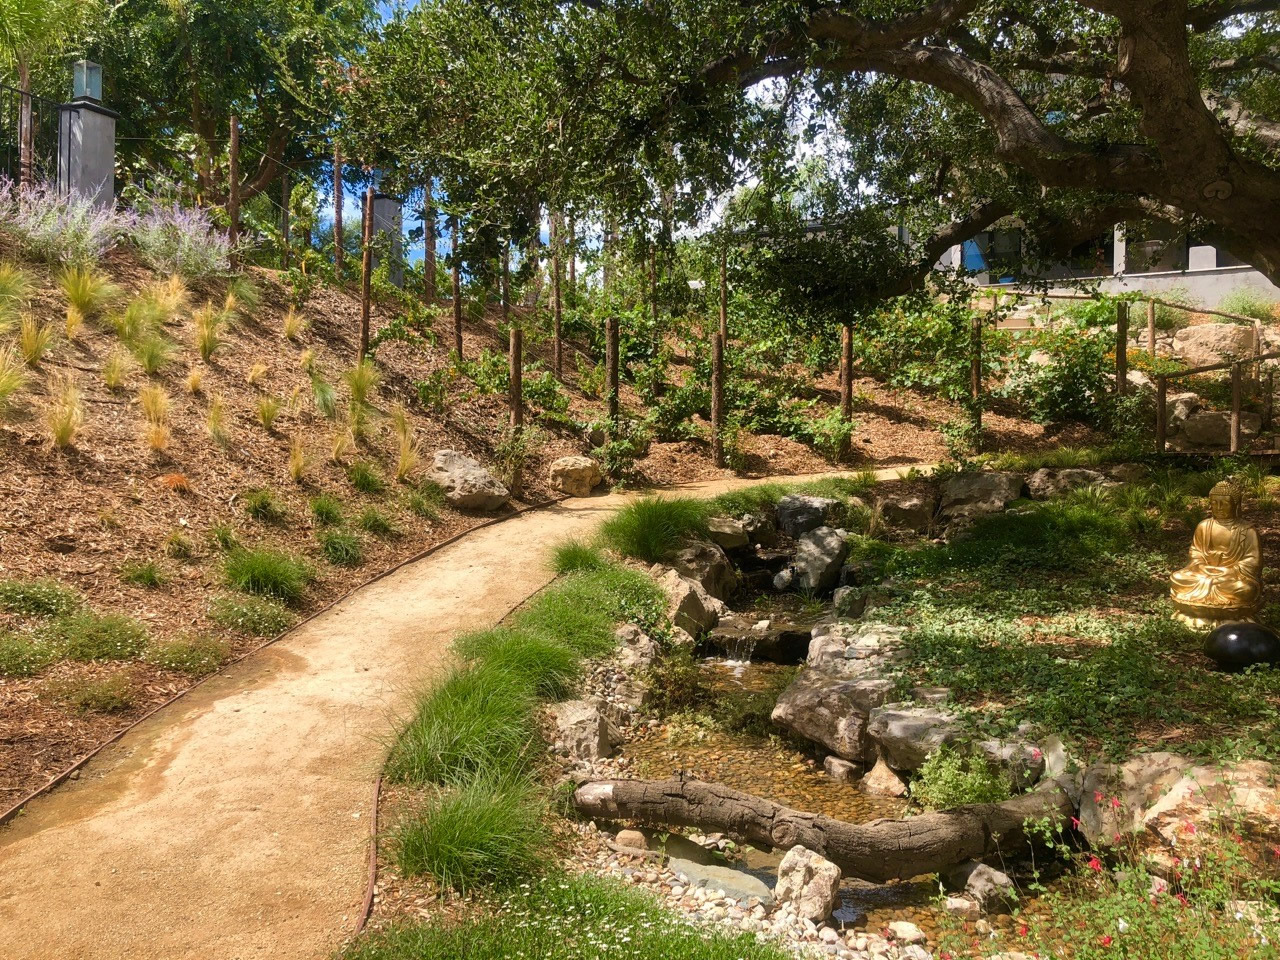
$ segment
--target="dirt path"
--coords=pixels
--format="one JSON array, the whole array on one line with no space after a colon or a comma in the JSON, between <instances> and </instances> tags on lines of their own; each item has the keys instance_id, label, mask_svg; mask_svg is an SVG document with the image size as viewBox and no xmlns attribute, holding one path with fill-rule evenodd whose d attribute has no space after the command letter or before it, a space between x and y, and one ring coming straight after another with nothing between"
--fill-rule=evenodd
<instances>
[{"instance_id":1,"label":"dirt path","mask_svg":"<svg viewBox=\"0 0 1280 960\"><path fill-rule=\"evenodd\" d=\"M240 960L244 958L315 958L328 956L353 928L365 889L371 789L385 746L412 703L412 693L447 664L446 648L455 634L493 624L552 579L543 559L549 546L566 537L586 535L626 499L608 496L562 503L482 530L357 592L271 647L228 670L145 722L90 763L80 776L32 805L0 834L0 958L77 958ZM719 481L682 488L681 494L709 495L758 481Z\"/></svg>"}]
</instances>

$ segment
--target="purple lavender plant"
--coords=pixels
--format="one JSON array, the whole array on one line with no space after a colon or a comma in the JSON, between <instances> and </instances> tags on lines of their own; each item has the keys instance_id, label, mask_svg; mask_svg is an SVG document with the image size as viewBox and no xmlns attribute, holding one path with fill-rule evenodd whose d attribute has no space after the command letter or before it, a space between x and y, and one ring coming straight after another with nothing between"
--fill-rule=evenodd
<instances>
[{"instance_id":1,"label":"purple lavender plant","mask_svg":"<svg viewBox=\"0 0 1280 960\"><path fill-rule=\"evenodd\" d=\"M14 237L25 256L53 263L86 266L96 264L132 222L130 215L99 207L82 194L60 192L52 183L42 183L20 189L7 179L0 178L0 229Z\"/></svg>"},{"instance_id":2,"label":"purple lavender plant","mask_svg":"<svg viewBox=\"0 0 1280 960\"><path fill-rule=\"evenodd\" d=\"M189 279L229 273L232 249L228 236L215 226L208 213L204 209L184 207L175 202L165 203L156 202L138 215L129 232L143 260L156 270L176 274Z\"/></svg>"}]
</instances>

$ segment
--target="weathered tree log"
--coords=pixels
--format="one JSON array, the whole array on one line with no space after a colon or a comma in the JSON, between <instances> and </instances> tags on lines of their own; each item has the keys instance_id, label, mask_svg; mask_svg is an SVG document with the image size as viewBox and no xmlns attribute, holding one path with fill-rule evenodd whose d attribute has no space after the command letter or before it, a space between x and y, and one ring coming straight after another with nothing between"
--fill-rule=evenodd
<instances>
[{"instance_id":1,"label":"weathered tree log","mask_svg":"<svg viewBox=\"0 0 1280 960\"><path fill-rule=\"evenodd\" d=\"M1027 849L1032 841L1023 826L1029 821L1049 820L1052 825L1065 826L1076 810L1067 781L1048 781L1033 791L1000 803L971 805L901 820L880 819L864 824L853 824L821 815L800 811L714 783L680 779L660 781L622 780L588 781L574 792L575 807L586 816L605 819L623 819L658 826L683 826L727 833L757 846L788 849L801 844L832 861L847 875L879 883L937 872L964 861L1016 854Z\"/></svg>"}]
</instances>

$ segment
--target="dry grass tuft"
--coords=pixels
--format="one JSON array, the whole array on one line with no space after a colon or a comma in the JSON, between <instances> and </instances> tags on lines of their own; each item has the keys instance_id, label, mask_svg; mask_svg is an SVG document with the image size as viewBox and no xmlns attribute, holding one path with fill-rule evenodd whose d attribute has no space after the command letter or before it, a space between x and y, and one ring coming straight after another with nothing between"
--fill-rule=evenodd
<instances>
[{"instance_id":1,"label":"dry grass tuft","mask_svg":"<svg viewBox=\"0 0 1280 960\"><path fill-rule=\"evenodd\" d=\"M150 422L145 425L143 433L146 444L153 452L162 453L167 449L171 439L171 432L167 424Z\"/></svg>"},{"instance_id":2,"label":"dry grass tuft","mask_svg":"<svg viewBox=\"0 0 1280 960\"><path fill-rule=\"evenodd\" d=\"M220 332L224 319L224 315L210 304L206 303L193 316L196 332L196 343L201 359L208 362L221 344Z\"/></svg>"},{"instance_id":3,"label":"dry grass tuft","mask_svg":"<svg viewBox=\"0 0 1280 960\"><path fill-rule=\"evenodd\" d=\"M31 368L36 368L47 351L52 339L53 330L51 326L41 323L31 314L24 314L21 320L19 331L19 347L26 365Z\"/></svg>"},{"instance_id":4,"label":"dry grass tuft","mask_svg":"<svg viewBox=\"0 0 1280 960\"><path fill-rule=\"evenodd\" d=\"M64 375L55 379L51 384L52 390L45 413L45 418L54 446L59 449L65 449L72 445L83 424L84 412L81 392L74 380Z\"/></svg>"},{"instance_id":5,"label":"dry grass tuft","mask_svg":"<svg viewBox=\"0 0 1280 960\"><path fill-rule=\"evenodd\" d=\"M251 367L246 376L246 381L250 386L257 387L265 378L269 371L268 367L264 364L260 362L256 362Z\"/></svg>"},{"instance_id":6,"label":"dry grass tuft","mask_svg":"<svg viewBox=\"0 0 1280 960\"><path fill-rule=\"evenodd\" d=\"M226 415L224 402L220 396L215 395L209 407L206 419L206 428L210 438L221 447L227 447L230 442L230 435L226 425Z\"/></svg>"},{"instance_id":7,"label":"dry grass tuft","mask_svg":"<svg viewBox=\"0 0 1280 960\"><path fill-rule=\"evenodd\" d=\"M92 267L80 266L68 266L59 273L58 283L68 302L67 318L68 336L74 336L73 327L76 332L85 321L96 319L120 299L122 291L108 279L107 275Z\"/></svg>"},{"instance_id":8,"label":"dry grass tuft","mask_svg":"<svg viewBox=\"0 0 1280 960\"><path fill-rule=\"evenodd\" d=\"M402 404L397 404L391 415L392 427L398 442L397 466L395 475L398 482L408 482L421 461L421 446L414 436L407 412Z\"/></svg>"},{"instance_id":9,"label":"dry grass tuft","mask_svg":"<svg viewBox=\"0 0 1280 960\"><path fill-rule=\"evenodd\" d=\"M152 424L162 424L167 421L170 405L169 397L161 385L148 384L139 390L138 398L146 421Z\"/></svg>"},{"instance_id":10,"label":"dry grass tuft","mask_svg":"<svg viewBox=\"0 0 1280 960\"><path fill-rule=\"evenodd\" d=\"M288 462L288 472L294 483L303 483L311 465L311 459L306 450L305 445L301 436L295 436L291 443Z\"/></svg>"},{"instance_id":11,"label":"dry grass tuft","mask_svg":"<svg viewBox=\"0 0 1280 960\"><path fill-rule=\"evenodd\" d=\"M255 414L260 424L269 432L273 432L275 423L281 411L281 402L276 398L269 395L263 395L257 401L255 407Z\"/></svg>"},{"instance_id":12,"label":"dry grass tuft","mask_svg":"<svg viewBox=\"0 0 1280 960\"><path fill-rule=\"evenodd\" d=\"M330 460L335 464L341 464L355 449L355 440L350 431L340 427L335 433L332 440L330 452Z\"/></svg>"},{"instance_id":13,"label":"dry grass tuft","mask_svg":"<svg viewBox=\"0 0 1280 960\"><path fill-rule=\"evenodd\" d=\"M315 348L306 348L299 357L299 365L302 370L309 374L313 371L315 366L317 357Z\"/></svg>"},{"instance_id":14,"label":"dry grass tuft","mask_svg":"<svg viewBox=\"0 0 1280 960\"><path fill-rule=\"evenodd\" d=\"M188 393L194 396L201 394L203 387L203 372L200 368L193 365L189 369L184 385Z\"/></svg>"},{"instance_id":15,"label":"dry grass tuft","mask_svg":"<svg viewBox=\"0 0 1280 960\"><path fill-rule=\"evenodd\" d=\"M185 474L175 472L164 474L158 477L156 482L161 486L173 492L181 494L189 494L192 489L189 479Z\"/></svg>"},{"instance_id":16,"label":"dry grass tuft","mask_svg":"<svg viewBox=\"0 0 1280 960\"><path fill-rule=\"evenodd\" d=\"M0 350L0 413L7 411L16 395L27 386L29 376L16 350L11 346L7 346Z\"/></svg>"},{"instance_id":17,"label":"dry grass tuft","mask_svg":"<svg viewBox=\"0 0 1280 960\"><path fill-rule=\"evenodd\" d=\"M296 341L309 325L304 315L291 306L284 315L282 322L282 333L285 340Z\"/></svg>"},{"instance_id":18,"label":"dry grass tuft","mask_svg":"<svg viewBox=\"0 0 1280 960\"><path fill-rule=\"evenodd\" d=\"M104 363L102 371L103 382L107 389L113 392L120 390L123 386L128 372L128 359L122 351L116 349L111 352Z\"/></svg>"}]
</instances>

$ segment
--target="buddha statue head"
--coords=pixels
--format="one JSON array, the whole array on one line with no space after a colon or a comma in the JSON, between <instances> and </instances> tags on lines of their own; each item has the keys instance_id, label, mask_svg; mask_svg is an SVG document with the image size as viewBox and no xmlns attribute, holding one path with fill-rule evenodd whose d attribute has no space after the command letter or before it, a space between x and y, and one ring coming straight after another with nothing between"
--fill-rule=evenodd
<instances>
[{"instance_id":1,"label":"buddha statue head","mask_svg":"<svg viewBox=\"0 0 1280 960\"><path fill-rule=\"evenodd\" d=\"M1239 485L1229 480L1223 480L1214 485L1208 496L1210 513L1213 518L1221 522L1235 521L1240 519L1243 493Z\"/></svg>"}]
</instances>

